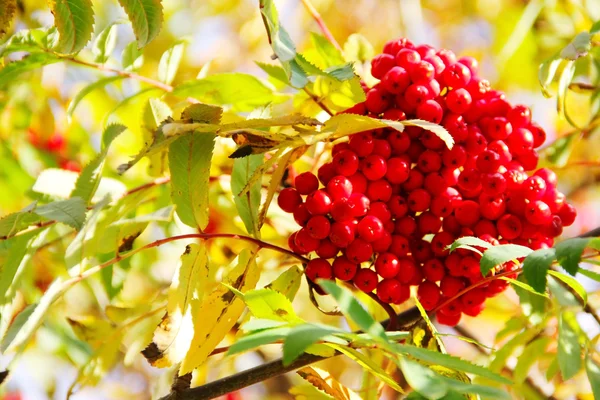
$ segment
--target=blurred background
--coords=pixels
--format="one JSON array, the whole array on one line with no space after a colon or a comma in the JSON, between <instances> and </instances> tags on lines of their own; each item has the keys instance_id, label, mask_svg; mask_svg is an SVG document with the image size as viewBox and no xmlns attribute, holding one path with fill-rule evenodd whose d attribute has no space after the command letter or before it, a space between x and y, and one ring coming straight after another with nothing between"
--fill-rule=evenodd
<instances>
[{"instance_id":1,"label":"blurred background","mask_svg":"<svg viewBox=\"0 0 600 400\"><path fill-rule=\"evenodd\" d=\"M373 47L365 45L365 59L380 52L385 41L404 35L414 42L447 48L458 54L475 56L481 63L481 75L488 78L494 88L505 91L510 102L531 106L534 118L548 132L548 144L577 130L556 113L556 98L544 98L538 80L538 65L561 50L579 31L588 30L593 22L600 19L600 0L312 0L337 41L343 45L351 34L360 33ZM140 117L147 100L157 93L142 90L139 81L127 79L90 92L69 117L68 107L81 89L109 73L60 62L28 74L0 92L0 215L18 210L32 201L31 187L43 169L52 168L77 171L99 151L101 134L106 122L120 122L130 128L112 145L105 176L117 178L116 168L144 145ZM183 59L173 84L214 73L240 71L268 79L254 61L271 62L271 51L256 0L208 0L188 1L164 0L165 20L161 34L143 51L143 64L136 73L155 79L160 56L178 40L186 43ZM99 282L91 280L72 289L54 309L37 336L37 340L13 366L10 382L1 389L1 398L15 400L64 399L69 387L94 351L89 344L78 339L64 319L99 315L108 300L100 295ZM576 223L564 232L567 238L600 225L600 207L598 185L600 178L599 134L592 127L572 146L570 158L556 167L561 189L580 211ZM174 371L151 368L138 351L100 366L98 386L88 386L74 393L72 399L148 399L167 393ZM118 267L128 274L123 274L116 297L123 303L140 306L165 292L185 243L179 242L148 251ZM461 325L486 346L500 348L511 331L509 320L524 320L517 296L510 291L488 302L486 310L476 320L465 317ZM60 255L65 249L49 248L37 253L21 296L23 304L30 304L64 268ZM282 22L301 51L310 44L310 32L321 32L301 0L276 1ZM264 351L249 353L236 358L213 357L195 381L211 380L261 363L279 354L278 346L266 346ZM225 175L211 187L211 229L220 232L243 232L242 222L226 217L234 209ZM562 383L547 383L542 372L548 369L555 354L543 355L531 374L545 391L554 388L557 399L592 398L585 376ZM227 399L289 399L288 388L300 378L291 373L230 395ZM13 30L51 26L54 20L44 0L23 0ZM567 105L569 113L579 127L586 127L597 111L588 91L570 91ZM326 368L351 388L359 391L366 385L360 367L348 359L338 358L325 362ZM287 235L294 227L288 216L274 212L262 239L285 245ZM125 16L116 1L94 1L97 34L105 26ZM129 24L117 25L116 47L106 66L120 70L121 53L134 38ZM145 160L119 179L124 191L154 179ZM303 285L294 303L299 314L310 320L337 323L338 319L321 315L309 302ZM471 344L448 337L446 341L449 352L484 363L489 358ZM212 245L212 263L227 264L242 244L214 241ZM216 150L214 176L229 171L231 146L225 144ZM278 258L259 257L266 270L260 282L269 282L283 270ZM139 240L188 229L176 222L166 227L151 226ZM575 81L589 83L597 81L590 65L579 64ZM585 314L579 320L589 337L595 337L600 331ZM600 304L594 283L581 276L581 281L590 292L590 305ZM150 201L168 202L168 187L158 187ZM312 160L308 155L297 164L298 169L310 169ZM292 101L279 105L281 111L292 111ZM555 335L555 325L546 326L548 336ZM0 367L6 365L11 357L1 356ZM138 211L155 209L143 202ZM85 49L79 57L85 59L91 51ZM515 356L508 358L508 365L516 364ZM543 158L542 165L551 165L549 159Z\"/></svg>"}]
</instances>

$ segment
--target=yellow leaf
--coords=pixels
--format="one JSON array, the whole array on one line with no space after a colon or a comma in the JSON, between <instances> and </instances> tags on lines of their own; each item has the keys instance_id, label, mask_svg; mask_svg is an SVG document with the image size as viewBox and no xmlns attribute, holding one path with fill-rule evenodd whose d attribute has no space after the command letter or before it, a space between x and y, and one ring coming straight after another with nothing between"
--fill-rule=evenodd
<instances>
[{"instance_id":1,"label":"yellow leaf","mask_svg":"<svg viewBox=\"0 0 600 400\"><path fill-rule=\"evenodd\" d=\"M190 372L205 362L207 358L231 329L242 313L245 307L244 302L225 286L221 285L203 300L193 299L191 304L194 333L189 351L183 360L179 373L183 375ZM238 264L229 274L225 283L238 290L244 292L254 288L259 278L259 270L255 260L256 254L246 249L238 257Z\"/></svg>"},{"instance_id":2,"label":"yellow leaf","mask_svg":"<svg viewBox=\"0 0 600 400\"><path fill-rule=\"evenodd\" d=\"M199 301L202 297L202 292L209 275L207 250L203 242L199 244L191 244L187 246L185 251L181 258L181 264L173 279L168 295L167 313L155 331L153 341L143 352L145 356L153 366L161 368L168 367L176 363L181 362L190 348L194 335L193 308L191 304L194 300Z\"/></svg>"},{"instance_id":3,"label":"yellow leaf","mask_svg":"<svg viewBox=\"0 0 600 400\"><path fill-rule=\"evenodd\" d=\"M322 344L316 343L311 345L304 351L307 353L323 357L332 357L334 356L336 351L332 348L327 345L329 344Z\"/></svg>"},{"instance_id":4,"label":"yellow leaf","mask_svg":"<svg viewBox=\"0 0 600 400\"><path fill-rule=\"evenodd\" d=\"M77 337L82 340L88 342L93 342L99 340L104 340L109 333L114 329L114 325L111 322L94 317L88 316L90 317L79 318L77 319L67 318L67 320Z\"/></svg>"},{"instance_id":5,"label":"yellow leaf","mask_svg":"<svg viewBox=\"0 0 600 400\"><path fill-rule=\"evenodd\" d=\"M270 289L281 293L287 297L291 301L293 300L300 286L303 274L302 269L297 266L293 266L287 270L277 277L275 280L265 287L265 289Z\"/></svg>"},{"instance_id":6,"label":"yellow leaf","mask_svg":"<svg viewBox=\"0 0 600 400\"><path fill-rule=\"evenodd\" d=\"M244 295L244 301L248 307L253 316L260 319L268 319L278 321L297 322L295 323L304 322L296 314L290 301L283 294L273 290L267 289L259 289L257 290L252 290Z\"/></svg>"},{"instance_id":7,"label":"yellow leaf","mask_svg":"<svg viewBox=\"0 0 600 400\"><path fill-rule=\"evenodd\" d=\"M320 390L331 396L336 400L360 400L361 398L358 394L341 384L326 371L313 367L305 367L297 371L298 375L315 387Z\"/></svg>"}]
</instances>

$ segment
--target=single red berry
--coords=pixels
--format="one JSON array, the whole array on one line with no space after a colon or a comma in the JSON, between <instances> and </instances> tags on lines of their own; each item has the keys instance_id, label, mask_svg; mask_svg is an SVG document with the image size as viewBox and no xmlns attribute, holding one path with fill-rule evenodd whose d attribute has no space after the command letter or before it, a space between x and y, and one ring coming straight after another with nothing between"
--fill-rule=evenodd
<instances>
[{"instance_id":1,"label":"single red berry","mask_svg":"<svg viewBox=\"0 0 600 400\"><path fill-rule=\"evenodd\" d=\"M330 241L336 246L340 248L345 248L353 241L355 237L355 233L352 225L352 221L345 221L343 222L334 222L331 226L329 237Z\"/></svg>"},{"instance_id":2,"label":"single red berry","mask_svg":"<svg viewBox=\"0 0 600 400\"><path fill-rule=\"evenodd\" d=\"M461 317L462 314L460 313L453 315L448 315L441 312L441 310L436 313L436 318L438 323L444 325L452 327L457 325L460 321Z\"/></svg>"},{"instance_id":3,"label":"single red berry","mask_svg":"<svg viewBox=\"0 0 600 400\"><path fill-rule=\"evenodd\" d=\"M552 214L550 209L548 205L542 201L536 200L530 203L526 206L525 215L527 221L534 225L543 225L548 223L551 219Z\"/></svg>"},{"instance_id":4,"label":"single red berry","mask_svg":"<svg viewBox=\"0 0 600 400\"><path fill-rule=\"evenodd\" d=\"M354 217L360 217L366 215L369 209L370 205L370 201L368 197L361 193L353 193L348 200L348 202L352 209L352 213Z\"/></svg>"},{"instance_id":5,"label":"single red berry","mask_svg":"<svg viewBox=\"0 0 600 400\"><path fill-rule=\"evenodd\" d=\"M305 226L308 220L310 219L311 215L308 211L306 207L306 204L300 204L293 213L294 219L298 225L303 226Z\"/></svg>"},{"instance_id":6,"label":"single red berry","mask_svg":"<svg viewBox=\"0 0 600 400\"><path fill-rule=\"evenodd\" d=\"M461 296L461 301L465 307L471 307L480 305L484 303L486 298L486 295L484 290L480 288L475 288L470 290Z\"/></svg>"},{"instance_id":7,"label":"single red berry","mask_svg":"<svg viewBox=\"0 0 600 400\"><path fill-rule=\"evenodd\" d=\"M319 246L316 251L315 251L318 256L322 258L329 259L335 257L338 253L339 252L339 248L335 245L328 239L325 239L320 242Z\"/></svg>"},{"instance_id":8,"label":"single red berry","mask_svg":"<svg viewBox=\"0 0 600 400\"><path fill-rule=\"evenodd\" d=\"M358 270L358 265L349 261L346 257L342 256L343 257L337 257L334 261L332 266L333 268L333 275L338 279L345 281L350 281L355 277Z\"/></svg>"},{"instance_id":9,"label":"single red berry","mask_svg":"<svg viewBox=\"0 0 600 400\"><path fill-rule=\"evenodd\" d=\"M387 169L387 164L385 159L381 156L372 154L368 156L362 161L361 166L361 171L368 180L374 181L378 180L382 178L386 175Z\"/></svg>"},{"instance_id":10,"label":"single red berry","mask_svg":"<svg viewBox=\"0 0 600 400\"><path fill-rule=\"evenodd\" d=\"M318 248L320 244L320 240L313 238L305 228L303 228L296 233L294 242L301 255L302 254L306 254L314 251Z\"/></svg>"},{"instance_id":11,"label":"single red berry","mask_svg":"<svg viewBox=\"0 0 600 400\"><path fill-rule=\"evenodd\" d=\"M410 84L410 78L408 72L403 68L399 66L393 66L381 79L381 84L389 93L396 94L403 93Z\"/></svg>"},{"instance_id":12,"label":"single red berry","mask_svg":"<svg viewBox=\"0 0 600 400\"><path fill-rule=\"evenodd\" d=\"M523 105L516 105L509 110L507 114L507 118L514 127L524 127L528 126L531 122L531 112L529 108Z\"/></svg>"},{"instance_id":13,"label":"single red berry","mask_svg":"<svg viewBox=\"0 0 600 400\"><path fill-rule=\"evenodd\" d=\"M366 193L368 197L371 201L379 201L388 202L392 195L392 187L388 181L384 179L379 179L381 180L371 181L368 185Z\"/></svg>"},{"instance_id":14,"label":"single red berry","mask_svg":"<svg viewBox=\"0 0 600 400\"><path fill-rule=\"evenodd\" d=\"M408 286L402 285L398 280L394 279L383 279L377 286L377 295L380 300L387 303L400 304L406 301L410 296L410 291Z\"/></svg>"},{"instance_id":15,"label":"single red berry","mask_svg":"<svg viewBox=\"0 0 600 400\"><path fill-rule=\"evenodd\" d=\"M471 79L471 73L469 69L464 65L460 63L455 63L446 67L442 74L442 78L445 85L454 89L462 88L468 85L468 84Z\"/></svg>"},{"instance_id":16,"label":"single red berry","mask_svg":"<svg viewBox=\"0 0 600 400\"><path fill-rule=\"evenodd\" d=\"M395 60L393 56L388 54L382 54L375 56L371 62L371 73L374 77L378 79L382 79L388 71L396 65Z\"/></svg>"},{"instance_id":17,"label":"single red berry","mask_svg":"<svg viewBox=\"0 0 600 400\"><path fill-rule=\"evenodd\" d=\"M374 140L372 135L368 132L362 132L350 136L349 142L349 148L353 151L360 157L365 157L372 153L374 148Z\"/></svg>"},{"instance_id":18,"label":"single red berry","mask_svg":"<svg viewBox=\"0 0 600 400\"><path fill-rule=\"evenodd\" d=\"M378 218L383 224L391 219L392 215L386 203L382 202L372 202L368 214Z\"/></svg>"},{"instance_id":19,"label":"single red berry","mask_svg":"<svg viewBox=\"0 0 600 400\"><path fill-rule=\"evenodd\" d=\"M367 242L372 242L379 239L383 235L384 229L383 223L376 217L371 215L367 215L358 223L357 230L358 234L361 238Z\"/></svg>"},{"instance_id":20,"label":"single red berry","mask_svg":"<svg viewBox=\"0 0 600 400\"><path fill-rule=\"evenodd\" d=\"M420 63L421 59L420 55L417 51L410 49L404 48L399 51L396 55L395 60L397 65L409 71Z\"/></svg>"},{"instance_id":21,"label":"single red berry","mask_svg":"<svg viewBox=\"0 0 600 400\"><path fill-rule=\"evenodd\" d=\"M333 279L333 272L332 268L330 264L327 260L320 258L316 259L310 260L307 264L305 271L306 275L310 280L314 282L318 279Z\"/></svg>"},{"instance_id":22,"label":"single red berry","mask_svg":"<svg viewBox=\"0 0 600 400\"><path fill-rule=\"evenodd\" d=\"M541 176L535 175L526 179L523 185L523 193L526 199L531 201L541 199L544 195L546 191L547 185L544 179Z\"/></svg>"},{"instance_id":23,"label":"single red berry","mask_svg":"<svg viewBox=\"0 0 600 400\"><path fill-rule=\"evenodd\" d=\"M358 264L369 260L373 254L373 249L371 244L362 239L358 238L352 241L348 246L345 252L347 257L349 260Z\"/></svg>"},{"instance_id":24,"label":"single red berry","mask_svg":"<svg viewBox=\"0 0 600 400\"><path fill-rule=\"evenodd\" d=\"M367 268L359 269L353 279L354 285L360 290L366 293L370 293L374 291L377 287L378 282L378 278L377 274L373 271Z\"/></svg>"},{"instance_id":25,"label":"single red berry","mask_svg":"<svg viewBox=\"0 0 600 400\"><path fill-rule=\"evenodd\" d=\"M465 281L460 278L448 275L447 275L440 281L440 288L443 295L448 298L452 298L456 295L466 287Z\"/></svg>"},{"instance_id":26,"label":"single red berry","mask_svg":"<svg viewBox=\"0 0 600 400\"><path fill-rule=\"evenodd\" d=\"M344 199L348 199L352 193L353 189L352 184L350 180L344 176L339 175L333 178L328 182L327 187L327 192L330 196L333 201Z\"/></svg>"},{"instance_id":27,"label":"single red berry","mask_svg":"<svg viewBox=\"0 0 600 400\"><path fill-rule=\"evenodd\" d=\"M280 208L284 211L288 213L293 213L302 203L302 198L296 189L291 188L287 188L282 190L279 194L278 199L278 204Z\"/></svg>"},{"instance_id":28,"label":"single red berry","mask_svg":"<svg viewBox=\"0 0 600 400\"><path fill-rule=\"evenodd\" d=\"M404 258L399 258L400 269L396 277L400 282L404 284L408 284L413 281L419 270L418 269L416 264L413 259L406 257L402 257Z\"/></svg>"},{"instance_id":29,"label":"single red berry","mask_svg":"<svg viewBox=\"0 0 600 400\"><path fill-rule=\"evenodd\" d=\"M416 115L418 119L420 119L438 124L442 121L443 115L443 110L439 103L432 99L425 101L417 107L416 111Z\"/></svg>"},{"instance_id":30,"label":"single red berry","mask_svg":"<svg viewBox=\"0 0 600 400\"><path fill-rule=\"evenodd\" d=\"M473 226L479 220L480 216L480 206L477 202L470 200L464 200L459 202L455 209L454 213L459 223L464 226Z\"/></svg>"},{"instance_id":31,"label":"single red berry","mask_svg":"<svg viewBox=\"0 0 600 400\"><path fill-rule=\"evenodd\" d=\"M522 225L520 219L514 215L510 214L506 214L500 218L497 222L497 227L499 235L505 239L511 240L517 238L521 234L522 230Z\"/></svg>"},{"instance_id":32,"label":"single red berry","mask_svg":"<svg viewBox=\"0 0 600 400\"><path fill-rule=\"evenodd\" d=\"M317 173L319 181L324 185L328 183L330 179L337 175L336 168L333 164L334 163L326 163L319 168ZM356 162L357 168L358 166L358 159Z\"/></svg>"},{"instance_id":33,"label":"single red berry","mask_svg":"<svg viewBox=\"0 0 600 400\"><path fill-rule=\"evenodd\" d=\"M561 219L563 226L569 226L573 224L577 215L577 214L576 210L574 206L568 203L565 203L563 207L560 209L559 214L558 214Z\"/></svg>"},{"instance_id":34,"label":"single red berry","mask_svg":"<svg viewBox=\"0 0 600 400\"><path fill-rule=\"evenodd\" d=\"M295 177L295 186L297 191L302 195L307 195L317 190L319 186L319 181L317 177L313 173L309 172L304 172Z\"/></svg>"},{"instance_id":35,"label":"single red berry","mask_svg":"<svg viewBox=\"0 0 600 400\"><path fill-rule=\"evenodd\" d=\"M410 79L414 82L424 83L432 80L435 76L435 68L431 63L427 61L422 60L417 64L412 66L409 70Z\"/></svg>"},{"instance_id":36,"label":"single red berry","mask_svg":"<svg viewBox=\"0 0 600 400\"><path fill-rule=\"evenodd\" d=\"M306 225L306 229L311 237L318 239L324 239L328 237L330 232L331 227L331 223L325 216L321 215L316 215L309 219Z\"/></svg>"},{"instance_id":37,"label":"single red berry","mask_svg":"<svg viewBox=\"0 0 600 400\"><path fill-rule=\"evenodd\" d=\"M350 150L343 150L336 154L333 158L332 163L335 169L335 173L345 176L350 176L356 173L359 167L359 159L356 153ZM334 177L332 176L330 179ZM329 182L325 183L325 185Z\"/></svg>"},{"instance_id":38,"label":"single red berry","mask_svg":"<svg viewBox=\"0 0 600 400\"><path fill-rule=\"evenodd\" d=\"M416 212L420 212L424 211L428 209L431 201L431 195L424 189L416 189L410 193L407 199L408 206L410 210Z\"/></svg>"},{"instance_id":39,"label":"single red berry","mask_svg":"<svg viewBox=\"0 0 600 400\"><path fill-rule=\"evenodd\" d=\"M332 200L325 190L318 190L307 196L306 201L306 206L309 212L313 215L324 215L328 213L331 209L332 204Z\"/></svg>"},{"instance_id":40,"label":"single red berry","mask_svg":"<svg viewBox=\"0 0 600 400\"><path fill-rule=\"evenodd\" d=\"M399 272L400 268L399 261L397 256L391 253L381 253L377 258L375 265L375 269L378 274L383 278L392 278L396 276Z\"/></svg>"},{"instance_id":41,"label":"single red berry","mask_svg":"<svg viewBox=\"0 0 600 400\"><path fill-rule=\"evenodd\" d=\"M417 292L417 297L419 301L423 306L424 309L429 311L435 308L441 299L441 295L439 287L434 283L430 281L425 281L419 285Z\"/></svg>"},{"instance_id":42,"label":"single red berry","mask_svg":"<svg viewBox=\"0 0 600 400\"><path fill-rule=\"evenodd\" d=\"M445 275L445 269L443 263L439 259L435 258L429 260L424 263L423 268L423 272L426 280L433 282L439 282Z\"/></svg>"},{"instance_id":43,"label":"single red berry","mask_svg":"<svg viewBox=\"0 0 600 400\"><path fill-rule=\"evenodd\" d=\"M369 112L376 114L379 114L385 111L391 104L390 95L381 88L373 87L375 88L370 89L366 96L365 104Z\"/></svg>"}]
</instances>

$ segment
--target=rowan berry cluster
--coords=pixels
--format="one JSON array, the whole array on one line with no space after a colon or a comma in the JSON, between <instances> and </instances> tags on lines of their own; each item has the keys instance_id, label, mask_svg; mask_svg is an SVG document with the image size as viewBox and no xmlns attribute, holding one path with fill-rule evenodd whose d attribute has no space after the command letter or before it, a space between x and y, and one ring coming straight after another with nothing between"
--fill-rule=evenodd
<instances>
[{"instance_id":1,"label":"rowan berry cluster","mask_svg":"<svg viewBox=\"0 0 600 400\"><path fill-rule=\"evenodd\" d=\"M53 156L61 169L77 172L81 172L81 166L77 161L68 159L65 155L67 148L67 142L64 136L59 133L55 133L47 139L42 138L38 133L31 129L28 132L28 140L34 147Z\"/></svg>"},{"instance_id":2,"label":"rowan berry cluster","mask_svg":"<svg viewBox=\"0 0 600 400\"><path fill-rule=\"evenodd\" d=\"M462 236L476 236L493 244L515 243L535 249L550 247L563 228L574 223L576 212L557 188L557 176L547 168L537 169L538 156L535 150L545 141L545 131L531 120L531 110L523 105L511 105L502 92L491 89L488 81L478 76L478 62L470 57L457 58L450 50L439 50L427 45L415 45L405 38L386 43L383 53L372 59L372 75L381 81L372 88L366 88L366 101L344 112L399 121L416 118L443 125L455 140L452 150L433 132L409 125L402 132L390 128L358 133L333 147L332 160L319 168L317 176L307 171L297 176L294 188L283 189L278 198L279 207L292 215L302 228L289 237L289 248L300 254L317 253L306 266L308 279L337 279L350 282L367 294L375 291L380 301L399 305L409 299L412 286L425 309L432 310L464 289L482 280L479 254L463 249L448 253L448 246ZM506 290L507 282L497 278L470 290L437 311L437 319L441 324L456 325L463 314L475 316L481 312L486 299ZM490 275L516 269L517 264L509 263L491 271Z\"/></svg>"}]
</instances>

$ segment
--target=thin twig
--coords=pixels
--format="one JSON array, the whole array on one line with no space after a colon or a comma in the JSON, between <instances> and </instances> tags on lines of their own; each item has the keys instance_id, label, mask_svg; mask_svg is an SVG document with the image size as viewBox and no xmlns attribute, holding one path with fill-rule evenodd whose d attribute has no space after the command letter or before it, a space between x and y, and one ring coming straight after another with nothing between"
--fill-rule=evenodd
<instances>
[{"instance_id":1,"label":"thin twig","mask_svg":"<svg viewBox=\"0 0 600 400\"><path fill-rule=\"evenodd\" d=\"M306 88L303 88L304 92L323 110L332 117L335 113L328 108L319 97L310 91L305 87Z\"/></svg>"},{"instance_id":2,"label":"thin twig","mask_svg":"<svg viewBox=\"0 0 600 400\"><path fill-rule=\"evenodd\" d=\"M311 3L310 0L301 0L307 10L316 22L321 30L326 39L337 49L341 51L342 48L333 36L331 32L328 28L326 24L319 13L316 9Z\"/></svg>"},{"instance_id":3,"label":"thin twig","mask_svg":"<svg viewBox=\"0 0 600 400\"><path fill-rule=\"evenodd\" d=\"M397 315L396 311L392 308L390 304L381 301L378 296L373 293L369 293L368 296L372 298L376 302L385 310L389 317L389 321L386 330L393 331L397 330Z\"/></svg>"},{"instance_id":4,"label":"thin twig","mask_svg":"<svg viewBox=\"0 0 600 400\"><path fill-rule=\"evenodd\" d=\"M110 72L123 77L137 80L148 84L162 90L171 93L174 89L174 87L170 85L164 83L132 72L124 71L119 70L107 67L103 64L98 64L92 63L71 57L62 57L63 60L76 64L87 67L107 72Z\"/></svg>"}]
</instances>

